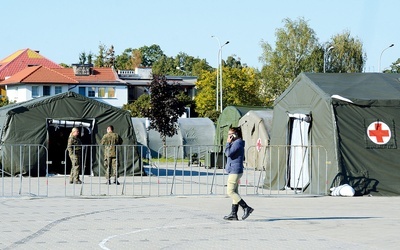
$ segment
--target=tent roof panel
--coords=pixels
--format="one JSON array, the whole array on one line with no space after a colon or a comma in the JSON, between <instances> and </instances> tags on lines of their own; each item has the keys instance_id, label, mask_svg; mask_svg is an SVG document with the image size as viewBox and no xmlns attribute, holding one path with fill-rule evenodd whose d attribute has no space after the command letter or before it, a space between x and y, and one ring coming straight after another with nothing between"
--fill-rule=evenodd
<instances>
[{"instance_id":1,"label":"tent roof panel","mask_svg":"<svg viewBox=\"0 0 400 250\"><path fill-rule=\"evenodd\" d=\"M351 73L335 74L313 73L304 73L304 76L310 79L313 83L330 96L337 95L353 100L398 100L400 95L400 74L367 73Z\"/></svg>"}]
</instances>

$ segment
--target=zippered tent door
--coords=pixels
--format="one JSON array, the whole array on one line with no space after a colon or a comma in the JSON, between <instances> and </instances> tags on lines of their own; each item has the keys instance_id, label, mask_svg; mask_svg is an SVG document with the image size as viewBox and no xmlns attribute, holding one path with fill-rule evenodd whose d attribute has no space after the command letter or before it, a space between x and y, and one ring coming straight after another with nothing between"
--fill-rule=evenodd
<instances>
[{"instance_id":1,"label":"zippered tent door","mask_svg":"<svg viewBox=\"0 0 400 250\"><path fill-rule=\"evenodd\" d=\"M309 134L309 130L311 123L311 119L310 115L304 114L289 114L289 116L291 123L289 155L287 170L287 187L295 189L305 189L310 182L309 163L309 143L308 138Z\"/></svg>"}]
</instances>

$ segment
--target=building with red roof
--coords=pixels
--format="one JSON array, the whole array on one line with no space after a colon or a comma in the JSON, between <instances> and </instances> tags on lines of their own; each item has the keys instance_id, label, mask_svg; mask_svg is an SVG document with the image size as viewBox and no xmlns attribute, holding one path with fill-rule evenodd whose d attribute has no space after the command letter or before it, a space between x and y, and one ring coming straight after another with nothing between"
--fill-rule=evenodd
<instances>
[{"instance_id":1,"label":"building with red roof","mask_svg":"<svg viewBox=\"0 0 400 250\"><path fill-rule=\"evenodd\" d=\"M43 66L33 66L27 67L10 77L0 82L0 85L6 89L6 94L10 102L21 102L44 96L50 96L70 91L72 91L108 104L117 107L121 107L127 103L127 84L119 79L113 68L96 68L88 64L82 65L75 65L71 68L50 68Z\"/></svg>"},{"instance_id":2,"label":"building with red roof","mask_svg":"<svg viewBox=\"0 0 400 250\"><path fill-rule=\"evenodd\" d=\"M21 102L44 96L49 96L66 92L72 91L82 95L111 105L117 107L121 107L125 104L135 101L141 94L148 94L148 89L149 85L152 80L152 72L151 68L137 68L134 70L120 70L117 72L112 68L99 68L95 67L91 64L73 64L71 68L65 68L59 65L39 54L39 52L29 49L21 49L0 61L0 93L2 97L6 96L10 102ZM198 77L186 76L166 76L168 82L174 83L178 83L186 94L193 98L195 95L195 83Z\"/></svg>"},{"instance_id":3,"label":"building with red roof","mask_svg":"<svg viewBox=\"0 0 400 250\"><path fill-rule=\"evenodd\" d=\"M63 68L63 67L41 55L39 51L35 51L28 48L22 49L15 52L0 61L0 82L12 76L22 70L28 67L33 66L37 66L41 65L50 68ZM0 93L2 96L6 96L5 89L0 87Z\"/></svg>"},{"instance_id":4,"label":"building with red roof","mask_svg":"<svg viewBox=\"0 0 400 250\"><path fill-rule=\"evenodd\" d=\"M48 68L64 68L56 63L39 54L39 51L35 51L28 48L26 49L19 50L5 58L0 61L0 82L8 78L27 67L34 66L40 66L38 65L44 66Z\"/></svg>"}]
</instances>

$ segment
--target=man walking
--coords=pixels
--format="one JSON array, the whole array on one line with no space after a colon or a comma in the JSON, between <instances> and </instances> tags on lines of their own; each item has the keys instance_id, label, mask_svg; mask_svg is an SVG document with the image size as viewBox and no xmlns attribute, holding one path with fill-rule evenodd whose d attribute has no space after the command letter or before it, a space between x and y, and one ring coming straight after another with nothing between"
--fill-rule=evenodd
<instances>
[{"instance_id":1,"label":"man walking","mask_svg":"<svg viewBox=\"0 0 400 250\"><path fill-rule=\"evenodd\" d=\"M103 137L100 144L105 145L104 152L104 163L106 170L106 174L107 184L111 184L111 179L109 178L114 177L114 184L119 185L118 178L118 167L119 163L117 160L117 145L121 145L123 141L121 137L116 133L114 132L114 128L111 124L107 128L107 132Z\"/></svg>"}]
</instances>

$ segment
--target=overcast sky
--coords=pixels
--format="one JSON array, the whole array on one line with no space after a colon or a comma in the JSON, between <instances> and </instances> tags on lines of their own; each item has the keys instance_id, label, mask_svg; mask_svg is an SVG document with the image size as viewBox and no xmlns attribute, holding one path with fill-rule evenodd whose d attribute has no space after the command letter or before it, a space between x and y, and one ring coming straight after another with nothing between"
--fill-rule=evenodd
<instances>
[{"instance_id":1,"label":"overcast sky","mask_svg":"<svg viewBox=\"0 0 400 250\"><path fill-rule=\"evenodd\" d=\"M315 31L320 43L326 43L332 36L348 30L353 37L360 39L367 54L366 72L377 72L381 60L381 69L387 68L400 57L400 34L397 21L400 8L400 0L337 0L333 1L321 0L281 0L277 1L261 0L249 0L245 1L233 0L148 0L144 1L132 0L70 0L66 1L42 0L14 0L1 2L1 24L0 60L20 49L30 48L38 51L53 62L70 64L77 63L81 52L97 54L99 43L109 46L114 45L117 55L122 53L126 48L136 48L158 44L167 56L176 56L180 51L208 61L211 66L216 67L219 47L217 39L210 36L217 36L221 44L230 41L222 50L224 59L229 56L240 57L242 64L261 69L262 65L258 59L262 52L260 41L264 40L274 47L276 29L283 27L282 19L289 18L296 21L300 16L308 21L309 26ZM396 45L383 53L380 60L382 51L392 43Z\"/></svg>"}]
</instances>

